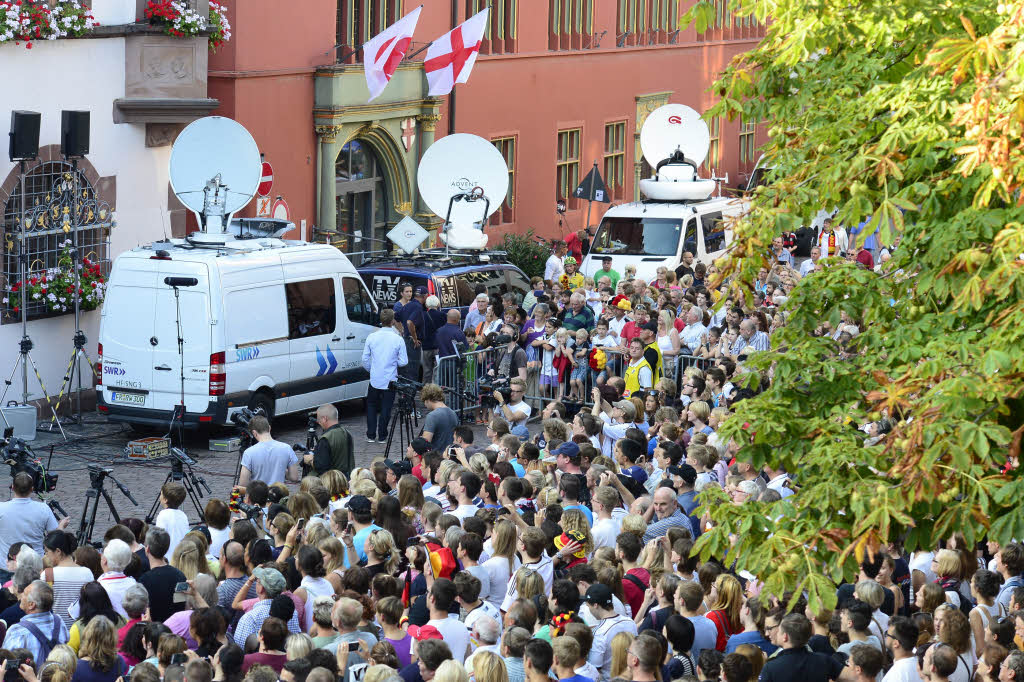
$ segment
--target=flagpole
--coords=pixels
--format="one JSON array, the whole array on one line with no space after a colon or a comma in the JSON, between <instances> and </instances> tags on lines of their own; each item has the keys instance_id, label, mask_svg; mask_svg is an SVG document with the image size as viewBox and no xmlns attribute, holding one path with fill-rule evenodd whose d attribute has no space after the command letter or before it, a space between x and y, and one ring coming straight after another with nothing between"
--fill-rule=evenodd
<instances>
[{"instance_id":1,"label":"flagpole","mask_svg":"<svg viewBox=\"0 0 1024 682\"><path fill-rule=\"evenodd\" d=\"M450 135L455 134L456 126L456 90L454 82L449 97L449 110L448 133ZM451 5L451 29L454 30L458 25L458 0L452 0Z\"/></svg>"}]
</instances>

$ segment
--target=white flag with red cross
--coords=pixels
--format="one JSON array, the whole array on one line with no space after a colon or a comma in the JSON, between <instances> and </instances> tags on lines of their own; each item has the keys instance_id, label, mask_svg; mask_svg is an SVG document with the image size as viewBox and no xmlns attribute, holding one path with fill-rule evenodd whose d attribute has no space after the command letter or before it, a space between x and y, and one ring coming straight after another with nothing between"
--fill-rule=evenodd
<instances>
[{"instance_id":1,"label":"white flag with red cross","mask_svg":"<svg viewBox=\"0 0 1024 682\"><path fill-rule=\"evenodd\" d=\"M442 96L448 94L456 83L466 83L476 60L487 26L489 8L474 15L448 33L435 40L427 50L424 66L429 85L429 96Z\"/></svg>"},{"instance_id":2,"label":"white flag with red cross","mask_svg":"<svg viewBox=\"0 0 1024 682\"><path fill-rule=\"evenodd\" d=\"M372 101L381 94L408 50L423 5L421 5L362 46L365 76L370 96L368 101Z\"/></svg>"}]
</instances>

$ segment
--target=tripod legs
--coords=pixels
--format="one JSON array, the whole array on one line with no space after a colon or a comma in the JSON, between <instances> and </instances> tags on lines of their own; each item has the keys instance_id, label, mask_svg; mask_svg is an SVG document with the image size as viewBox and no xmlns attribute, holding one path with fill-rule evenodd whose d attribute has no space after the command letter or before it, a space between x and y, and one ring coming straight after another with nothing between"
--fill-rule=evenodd
<instances>
[{"instance_id":1,"label":"tripod legs","mask_svg":"<svg viewBox=\"0 0 1024 682\"><path fill-rule=\"evenodd\" d=\"M72 354L56 399L55 408L59 408L66 395L70 408L71 395L75 374L80 375L82 368L81 361L83 357L90 370L90 376L95 377L95 367L84 348L76 348ZM79 390L77 396L77 407L74 421L80 425L82 421L81 402L81 381L79 381ZM50 422L51 431L56 417L55 413Z\"/></svg>"},{"instance_id":2,"label":"tripod legs","mask_svg":"<svg viewBox=\"0 0 1024 682\"><path fill-rule=\"evenodd\" d=\"M86 491L86 501L77 536L77 541L79 546L90 543L93 534L100 495L104 499L116 524L120 522L120 518L109 494L102 486L98 489L93 487Z\"/></svg>"},{"instance_id":3,"label":"tripod legs","mask_svg":"<svg viewBox=\"0 0 1024 682\"><path fill-rule=\"evenodd\" d=\"M187 497L193 504L201 521L205 518L201 502L202 494L200 487L203 483L201 480L197 480L196 475L190 470L187 475L182 471L176 471L172 470L167 476L163 485L173 481L181 483L185 489ZM147 523L152 524L155 520L161 505L161 493L159 492L152 505L148 514L145 519Z\"/></svg>"},{"instance_id":4,"label":"tripod legs","mask_svg":"<svg viewBox=\"0 0 1024 682\"><path fill-rule=\"evenodd\" d=\"M390 459L391 448L397 431L399 439L398 459L404 458L405 454L406 446L412 442L413 438L413 432L412 415L401 409L396 409L392 414L391 422L389 428L388 440L384 451L385 459Z\"/></svg>"},{"instance_id":5,"label":"tripod legs","mask_svg":"<svg viewBox=\"0 0 1024 682\"><path fill-rule=\"evenodd\" d=\"M47 405L52 413L51 426L55 423L66 441L67 436L59 419L50 398L36 364L30 353L26 350L20 353L11 374L9 378L5 381L6 385L2 395L0 395L0 405L4 402L5 398L20 364L24 363L31 366L41 389ZM27 366L23 365L23 373L27 375Z\"/></svg>"}]
</instances>

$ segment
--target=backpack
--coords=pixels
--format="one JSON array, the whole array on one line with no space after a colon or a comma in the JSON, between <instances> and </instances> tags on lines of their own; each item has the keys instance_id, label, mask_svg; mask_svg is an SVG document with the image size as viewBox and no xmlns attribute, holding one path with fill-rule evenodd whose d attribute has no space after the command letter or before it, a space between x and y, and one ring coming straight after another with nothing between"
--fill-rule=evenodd
<instances>
[{"instance_id":1,"label":"backpack","mask_svg":"<svg viewBox=\"0 0 1024 682\"><path fill-rule=\"evenodd\" d=\"M34 624L23 619L19 623L32 634L39 644L40 648L40 652L38 660L45 661L52 649L60 643L60 630L62 623L59 617L51 613L53 621L53 632L49 639L45 637L42 631Z\"/></svg>"},{"instance_id":2,"label":"backpack","mask_svg":"<svg viewBox=\"0 0 1024 682\"><path fill-rule=\"evenodd\" d=\"M959 580L951 579L940 580L936 581L945 591L951 591L957 593L959 600L959 610L965 615L969 617L971 611L975 605L972 600L966 597L959 589L961 583Z\"/></svg>"}]
</instances>

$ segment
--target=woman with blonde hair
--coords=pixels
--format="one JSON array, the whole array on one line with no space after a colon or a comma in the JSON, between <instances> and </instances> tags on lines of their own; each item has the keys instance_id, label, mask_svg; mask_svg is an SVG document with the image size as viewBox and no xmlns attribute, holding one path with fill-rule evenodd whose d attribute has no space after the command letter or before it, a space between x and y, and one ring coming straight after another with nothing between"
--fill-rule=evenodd
<instances>
[{"instance_id":1,"label":"woman with blonde hair","mask_svg":"<svg viewBox=\"0 0 1024 682\"><path fill-rule=\"evenodd\" d=\"M538 509L546 509L549 505L559 504L560 498L558 490L553 487L543 487L536 497Z\"/></svg>"},{"instance_id":2,"label":"woman with blonde hair","mask_svg":"<svg viewBox=\"0 0 1024 682\"><path fill-rule=\"evenodd\" d=\"M194 580L199 573L205 573L209 571L209 567L206 561L205 555L198 544L192 540L183 538L175 548L170 564L185 575L187 580Z\"/></svg>"},{"instance_id":3,"label":"woman with blonde hair","mask_svg":"<svg viewBox=\"0 0 1024 682\"><path fill-rule=\"evenodd\" d=\"M287 543L287 538L291 529L295 526L296 520L288 512L281 511L275 515L268 528L272 539L272 544L278 555Z\"/></svg>"},{"instance_id":4,"label":"woman with blonde hair","mask_svg":"<svg viewBox=\"0 0 1024 682\"><path fill-rule=\"evenodd\" d=\"M620 632L611 639L610 646L612 654L611 659L611 668L610 679L621 678L630 679L629 671L627 661L628 655L628 651L635 637L633 634L626 632Z\"/></svg>"},{"instance_id":5,"label":"woman with blonde hair","mask_svg":"<svg viewBox=\"0 0 1024 682\"><path fill-rule=\"evenodd\" d=\"M515 525L508 519L499 518L495 520L490 541L492 550L490 558L481 565L487 571L490 585L507 585L510 581L512 576L522 563L516 555L517 543L517 531ZM504 595L502 590L489 590L487 601L495 607L500 608Z\"/></svg>"},{"instance_id":6,"label":"woman with blonde hair","mask_svg":"<svg viewBox=\"0 0 1024 682\"><path fill-rule=\"evenodd\" d=\"M650 287L661 290L667 288L667 280L668 268L663 265L657 267L655 279L651 280L649 284Z\"/></svg>"},{"instance_id":7,"label":"woman with blonde hair","mask_svg":"<svg viewBox=\"0 0 1024 682\"><path fill-rule=\"evenodd\" d=\"M963 567L960 553L950 549L941 549L936 553L932 567L937 577L935 582L941 586L945 593L946 601L959 608L961 602L960 587L960 578L963 572Z\"/></svg>"},{"instance_id":8,"label":"woman with blonde hair","mask_svg":"<svg viewBox=\"0 0 1024 682\"><path fill-rule=\"evenodd\" d=\"M330 496L329 511L332 512L336 509L341 507L346 503L349 496L349 482L345 474L338 470L334 469L329 469L320 475L320 480L323 486L328 492Z\"/></svg>"},{"instance_id":9,"label":"woman with blonde hair","mask_svg":"<svg viewBox=\"0 0 1024 682\"><path fill-rule=\"evenodd\" d=\"M971 679L977 659L976 655L972 648L972 634L968 616L951 604L947 603L938 607L934 613L935 637L936 642L946 644L953 648L957 655L957 670L949 677L950 681L962 682Z\"/></svg>"},{"instance_id":10,"label":"woman with blonde hair","mask_svg":"<svg viewBox=\"0 0 1024 682\"><path fill-rule=\"evenodd\" d=\"M334 589L335 594L340 594L342 590L342 582L341 578L344 572L344 547L341 542L336 537L330 536L320 541L317 546L323 556L323 560L326 572L326 578L331 584Z\"/></svg>"},{"instance_id":11,"label":"woman with blonde hair","mask_svg":"<svg viewBox=\"0 0 1024 682\"><path fill-rule=\"evenodd\" d=\"M65 644L58 644L51 649L46 659L46 664L53 664L61 668L67 675L69 681L77 666L78 657L74 650L69 646Z\"/></svg>"},{"instance_id":12,"label":"woman with blonde hair","mask_svg":"<svg viewBox=\"0 0 1024 682\"><path fill-rule=\"evenodd\" d=\"M292 633L287 636L284 647L286 655L288 661L295 660L307 657L313 648L313 642L311 637L305 633Z\"/></svg>"},{"instance_id":13,"label":"woman with blonde hair","mask_svg":"<svg viewBox=\"0 0 1024 682\"><path fill-rule=\"evenodd\" d=\"M287 505L289 513L297 520L301 518L308 520L320 513L320 508L313 497L308 493L300 492L289 496ZM319 485L319 479L314 477L313 478Z\"/></svg>"},{"instance_id":14,"label":"woman with blonde hair","mask_svg":"<svg viewBox=\"0 0 1024 682\"><path fill-rule=\"evenodd\" d=\"M498 655L490 651L482 650L474 654L472 658L473 672L473 677L476 682L509 682L507 670L505 663Z\"/></svg>"},{"instance_id":15,"label":"woman with blonde hair","mask_svg":"<svg viewBox=\"0 0 1024 682\"><path fill-rule=\"evenodd\" d=\"M650 577L649 583L651 586L658 585L660 580L665 572L665 555L664 546L659 537L647 543L641 553L639 560L640 566L648 570Z\"/></svg>"},{"instance_id":16,"label":"woman with blonde hair","mask_svg":"<svg viewBox=\"0 0 1024 682\"><path fill-rule=\"evenodd\" d=\"M702 433L709 435L714 431L708 424L711 412L711 407L706 401L698 400L690 403L686 409L686 419L691 425L686 432L691 438L696 433Z\"/></svg>"},{"instance_id":17,"label":"woman with blonde hair","mask_svg":"<svg viewBox=\"0 0 1024 682\"><path fill-rule=\"evenodd\" d=\"M316 487L322 486L320 478L315 475L307 475L300 480L299 488L299 492L308 494Z\"/></svg>"},{"instance_id":18,"label":"woman with blonde hair","mask_svg":"<svg viewBox=\"0 0 1024 682\"><path fill-rule=\"evenodd\" d=\"M715 581L711 593L711 607L706 617L714 623L718 632L716 643L716 650L724 652L728 639L732 635L741 631L740 609L743 603L743 590L738 580L732 575L722 573Z\"/></svg>"},{"instance_id":19,"label":"woman with blonde hair","mask_svg":"<svg viewBox=\"0 0 1024 682\"><path fill-rule=\"evenodd\" d=\"M585 556L589 557L592 553L594 549L594 542L590 527L585 516L581 510L577 509L567 509L562 512L561 525L563 532L567 533L574 530L580 532L584 537L583 548Z\"/></svg>"},{"instance_id":20,"label":"woman with blonde hair","mask_svg":"<svg viewBox=\"0 0 1024 682\"><path fill-rule=\"evenodd\" d=\"M760 674L765 662L765 656L763 650L752 644L742 644L737 646L734 652L744 656L751 664L753 671L749 682L753 682L759 679Z\"/></svg>"},{"instance_id":21,"label":"woman with blonde hair","mask_svg":"<svg viewBox=\"0 0 1024 682\"><path fill-rule=\"evenodd\" d=\"M371 578L379 573L392 574L396 571L400 557L392 534L386 530L381 529L371 531L364 544L364 551L367 557L366 568ZM349 547L350 560L353 566L358 564L358 556L353 561L354 548Z\"/></svg>"},{"instance_id":22,"label":"woman with blonde hair","mask_svg":"<svg viewBox=\"0 0 1024 682\"><path fill-rule=\"evenodd\" d=\"M402 511L418 535L424 534L424 530L421 518L421 511L425 503L422 486L417 478L410 473L400 478L398 484L398 498Z\"/></svg>"},{"instance_id":23,"label":"woman with blonde hair","mask_svg":"<svg viewBox=\"0 0 1024 682\"><path fill-rule=\"evenodd\" d=\"M656 343L661 352L664 357L674 357L680 354L681 350L681 341L678 332L675 328L675 317L668 309L662 309L658 315Z\"/></svg>"},{"instance_id":24,"label":"woman with blonde hair","mask_svg":"<svg viewBox=\"0 0 1024 682\"><path fill-rule=\"evenodd\" d=\"M647 524L642 515L638 514L629 514L622 518L621 530L624 532L630 532L642 539L647 529Z\"/></svg>"},{"instance_id":25,"label":"woman with blonde hair","mask_svg":"<svg viewBox=\"0 0 1024 682\"><path fill-rule=\"evenodd\" d=\"M84 679L90 682L114 682L119 677L127 674L127 666L117 653L117 631L114 624L104 616L98 616L90 620L83 633L79 652L80 656L73 677L75 679Z\"/></svg>"},{"instance_id":26,"label":"woman with blonde hair","mask_svg":"<svg viewBox=\"0 0 1024 682\"><path fill-rule=\"evenodd\" d=\"M518 569L515 576L516 588L519 598L529 600L538 595L543 595L545 588L543 579L539 572L528 568L523 567Z\"/></svg>"},{"instance_id":27,"label":"woman with blonde hair","mask_svg":"<svg viewBox=\"0 0 1024 682\"><path fill-rule=\"evenodd\" d=\"M381 492L376 482L369 479L363 478L353 484L352 490L355 495L362 495L374 502L381 496Z\"/></svg>"},{"instance_id":28,"label":"woman with blonde hair","mask_svg":"<svg viewBox=\"0 0 1024 682\"><path fill-rule=\"evenodd\" d=\"M452 659L449 659L442 662L435 672L433 678L434 682L469 682L469 677L467 672L463 665ZM488 310L491 310L489 305Z\"/></svg>"}]
</instances>

